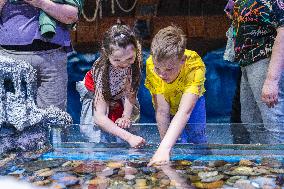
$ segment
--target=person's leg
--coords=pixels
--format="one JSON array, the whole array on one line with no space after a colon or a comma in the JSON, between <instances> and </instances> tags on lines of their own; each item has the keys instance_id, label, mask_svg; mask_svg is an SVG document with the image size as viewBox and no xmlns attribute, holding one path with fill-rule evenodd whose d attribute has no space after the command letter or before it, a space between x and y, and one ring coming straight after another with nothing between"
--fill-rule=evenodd
<instances>
[{"instance_id":1,"label":"person's leg","mask_svg":"<svg viewBox=\"0 0 284 189\"><path fill-rule=\"evenodd\" d=\"M84 82L85 81L80 81L76 83L76 89L78 92L80 96L80 100L82 107L81 109L80 122L81 125L94 125L94 119L92 114L93 108L93 104L94 93L90 91L85 87Z\"/></svg>"},{"instance_id":2,"label":"person's leg","mask_svg":"<svg viewBox=\"0 0 284 189\"><path fill-rule=\"evenodd\" d=\"M240 70L237 74L238 74L238 76L236 86L235 92L232 103L232 108L230 120L231 123L241 123L241 112L240 95L240 89L241 77L242 75Z\"/></svg>"},{"instance_id":3,"label":"person's leg","mask_svg":"<svg viewBox=\"0 0 284 189\"><path fill-rule=\"evenodd\" d=\"M180 143L191 143L198 144L207 143L207 139L205 129L206 131L206 114L205 101L205 97L203 96L199 98L192 112L189 121L188 119L188 123L180 136L177 142Z\"/></svg>"},{"instance_id":4,"label":"person's leg","mask_svg":"<svg viewBox=\"0 0 284 189\"><path fill-rule=\"evenodd\" d=\"M240 92L241 112L241 120L244 125L249 133L250 143L267 143L266 138L265 131L262 125L260 124L263 122L259 108L258 108L256 100L253 93L253 88L251 88L251 83L248 78L251 73L247 71L248 66L242 68L242 74ZM259 127L254 127L257 122Z\"/></svg>"},{"instance_id":5,"label":"person's leg","mask_svg":"<svg viewBox=\"0 0 284 189\"><path fill-rule=\"evenodd\" d=\"M241 118L241 109L240 96L240 92L241 78L242 74L241 70L239 70L238 75L235 93L233 98L231 115L230 120L231 134L232 132L233 142L235 144L245 144L250 143L249 134L249 133L242 123Z\"/></svg>"},{"instance_id":6,"label":"person's leg","mask_svg":"<svg viewBox=\"0 0 284 189\"><path fill-rule=\"evenodd\" d=\"M90 91L89 92L85 86L83 81L80 81L76 83L76 89L80 95L80 101L82 105L80 119L80 130L88 139L88 141L97 143L100 142L101 138L101 129L100 131L99 127L95 126L94 122L93 111L93 103L94 93Z\"/></svg>"},{"instance_id":7,"label":"person's leg","mask_svg":"<svg viewBox=\"0 0 284 189\"><path fill-rule=\"evenodd\" d=\"M38 91L36 91L37 97L37 105L41 108L45 108L51 105L57 106L60 108L65 110L66 105L67 91L67 68L66 70L67 57L66 52L64 52L62 48L53 50L45 51L21 51L7 50L0 48L1 55L9 57L16 60L20 60L24 61L28 63L36 70L37 80L33 81L38 83Z\"/></svg>"},{"instance_id":8,"label":"person's leg","mask_svg":"<svg viewBox=\"0 0 284 189\"><path fill-rule=\"evenodd\" d=\"M53 105L65 111L66 110L67 94L67 79L68 81L67 72L67 54L62 48L52 50L44 51L37 51L25 52L0 49L1 53L5 56L13 58L17 60L22 60L27 62L32 65L32 67L36 70L37 78L37 90L36 103L39 108L46 108Z\"/></svg>"},{"instance_id":9,"label":"person's leg","mask_svg":"<svg viewBox=\"0 0 284 189\"><path fill-rule=\"evenodd\" d=\"M248 77L253 93L254 99L255 99L263 121L263 124L266 130L265 132L266 134L267 140L266 142L271 144L276 143L284 142L284 139L280 132L284 130L284 77L284 73L282 73L281 79L279 83L279 100L277 105L273 108L269 108L261 99L261 95L264 81L266 77L269 63L270 59L265 59L260 61L259 61L252 65L247 68L248 73Z\"/></svg>"},{"instance_id":10,"label":"person's leg","mask_svg":"<svg viewBox=\"0 0 284 189\"><path fill-rule=\"evenodd\" d=\"M68 80L67 71L67 53L61 48L59 49L45 51L35 52L32 60L31 61L33 66L37 68L38 82L37 103L40 108L46 108L51 105L53 105L65 111L67 104L67 84Z\"/></svg>"}]
</instances>

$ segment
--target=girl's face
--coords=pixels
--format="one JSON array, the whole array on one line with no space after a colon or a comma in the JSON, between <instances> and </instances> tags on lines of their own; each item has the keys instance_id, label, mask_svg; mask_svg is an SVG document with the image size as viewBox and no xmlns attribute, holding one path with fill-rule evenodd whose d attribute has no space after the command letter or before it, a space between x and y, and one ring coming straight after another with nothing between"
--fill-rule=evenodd
<instances>
[{"instance_id":1,"label":"girl's face","mask_svg":"<svg viewBox=\"0 0 284 189\"><path fill-rule=\"evenodd\" d=\"M185 57L182 57L180 60L179 58L169 59L163 60L159 62L156 61L154 65L154 70L159 77L167 83L172 83L178 76L180 72L181 68L184 63L185 59Z\"/></svg>"},{"instance_id":2,"label":"girl's face","mask_svg":"<svg viewBox=\"0 0 284 189\"><path fill-rule=\"evenodd\" d=\"M136 51L134 45L130 44L131 45L126 46L126 48L124 48L116 46L112 46L112 53L113 54L109 55L109 60L112 65L117 68L125 68L129 66L134 63L134 62L136 58Z\"/></svg>"}]
</instances>

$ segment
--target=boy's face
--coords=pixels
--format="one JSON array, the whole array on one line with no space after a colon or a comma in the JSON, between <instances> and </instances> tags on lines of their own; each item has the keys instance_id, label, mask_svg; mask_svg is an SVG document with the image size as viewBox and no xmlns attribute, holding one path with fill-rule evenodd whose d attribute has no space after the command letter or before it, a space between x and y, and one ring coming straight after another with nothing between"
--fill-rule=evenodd
<instances>
[{"instance_id":1,"label":"boy's face","mask_svg":"<svg viewBox=\"0 0 284 189\"><path fill-rule=\"evenodd\" d=\"M181 57L183 58L177 58L167 59L157 62L159 61L154 61L154 70L159 77L167 83L172 83L178 76L180 72L181 68L184 63L185 59L185 56Z\"/></svg>"}]
</instances>

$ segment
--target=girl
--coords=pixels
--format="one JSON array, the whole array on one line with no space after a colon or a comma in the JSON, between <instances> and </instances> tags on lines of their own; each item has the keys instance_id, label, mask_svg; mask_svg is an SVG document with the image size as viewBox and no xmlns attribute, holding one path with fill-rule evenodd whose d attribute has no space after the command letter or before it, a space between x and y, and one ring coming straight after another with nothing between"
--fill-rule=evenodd
<instances>
[{"instance_id":1,"label":"girl","mask_svg":"<svg viewBox=\"0 0 284 189\"><path fill-rule=\"evenodd\" d=\"M86 89L93 94L93 112L94 122L103 130L128 142L131 147L141 147L146 142L143 138L135 135L125 130L131 127L131 123L138 120L139 116L139 106L136 97L140 81L141 69L142 62L141 57L141 47L135 37L134 33L126 25L118 24L111 27L105 34L102 42L101 55L99 59L95 62L91 71L87 73L84 81ZM80 123L86 123L83 119Z\"/></svg>"}]
</instances>

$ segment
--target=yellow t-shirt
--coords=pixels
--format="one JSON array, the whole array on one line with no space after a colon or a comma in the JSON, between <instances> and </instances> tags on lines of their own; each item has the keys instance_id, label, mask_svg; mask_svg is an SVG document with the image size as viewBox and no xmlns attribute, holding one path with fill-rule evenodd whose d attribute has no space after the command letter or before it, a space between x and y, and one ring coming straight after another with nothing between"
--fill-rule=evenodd
<instances>
[{"instance_id":1,"label":"yellow t-shirt","mask_svg":"<svg viewBox=\"0 0 284 189\"><path fill-rule=\"evenodd\" d=\"M177 112L181 98L184 93L191 93L200 96L204 94L205 90L204 86L206 69L204 64L201 58L196 52L186 49L184 53L186 59L176 80L169 84L164 81L155 73L153 61L151 56L147 59L146 64L146 74L145 85L149 90L152 96L155 94L163 94L166 100L170 105L170 114L173 115Z\"/></svg>"}]
</instances>

